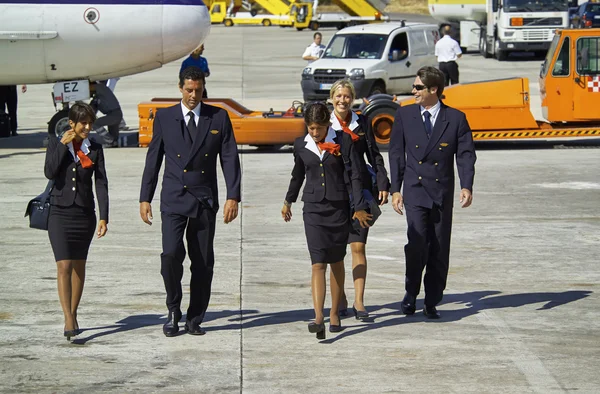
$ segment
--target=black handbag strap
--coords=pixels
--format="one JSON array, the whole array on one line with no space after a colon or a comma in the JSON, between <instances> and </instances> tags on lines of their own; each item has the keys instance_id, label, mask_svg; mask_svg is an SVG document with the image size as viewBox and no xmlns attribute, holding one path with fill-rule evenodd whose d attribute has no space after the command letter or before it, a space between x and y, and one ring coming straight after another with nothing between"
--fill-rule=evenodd
<instances>
[{"instance_id":1,"label":"black handbag strap","mask_svg":"<svg viewBox=\"0 0 600 394\"><path fill-rule=\"evenodd\" d=\"M47 185L44 191L40 196L40 200L43 201L48 201L50 198L50 194L54 186L55 182L52 178L51 180L49 180Z\"/></svg>"}]
</instances>

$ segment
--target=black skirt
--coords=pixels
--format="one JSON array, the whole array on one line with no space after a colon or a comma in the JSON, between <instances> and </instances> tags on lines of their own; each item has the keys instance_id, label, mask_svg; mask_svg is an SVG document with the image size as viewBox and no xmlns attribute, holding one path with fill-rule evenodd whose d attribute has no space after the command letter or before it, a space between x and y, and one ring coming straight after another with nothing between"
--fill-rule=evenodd
<instances>
[{"instance_id":1,"label":"black skirt","mask_svg":"<svg viewBox=\"0 0 600 394\"><path fill-rule=\"evenodd\" d=\"M54 255L56 261L65 260L87 260L88 251L95 231L96 223L96 216L94 210L84 208L74 204L69 207L63 207L55 205L51 205L48 222L48 234Z\"/></svg>"},{"instance_id":2,"label":"black skirt","mask_svg":"<svg viewBox=\"0 0 600 394\"><path fill-rule=\"evenodd\" d=\"M348 237L350 229L349 216L349 201L329 201L325 200L318 203L305 202L303 209L303 218L307 243L312 264L321 263L336 263L343 260L346 254Z\"/></svg>"}]
</instances>

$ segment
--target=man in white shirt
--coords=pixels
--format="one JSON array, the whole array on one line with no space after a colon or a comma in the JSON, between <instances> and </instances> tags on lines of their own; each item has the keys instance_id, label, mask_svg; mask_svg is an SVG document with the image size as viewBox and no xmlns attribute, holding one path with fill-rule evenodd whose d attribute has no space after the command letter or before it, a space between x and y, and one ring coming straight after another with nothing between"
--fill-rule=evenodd
<instances>
[{"instance_id":1,"label":"man in white shirt","mask_svg":"<svg viewBox=\"0 0 600 394\"><path fill-rule=\"evenodd\" d=\"M458 42L451 37L451 30L448 28L443 31L443 37L435 44L435 54L437 57L439 64L439 69L445 74L445 86L453 85L459 83L459 72L456 60L462 56L462 52L458 43Z\"/></svg>"},{"instance_id":2,"label":"man in white shirt","mask_svg":"<svg viewBox=\"0 0 600 394\"><path fill-rule=\"evenodd\" d=\"M307 60L309 64L316 60L320 58L323 53L325 46L321 44L322 38L322 33L316 32L313 37L314 41L312 44L307 47L302 56L303 60Z\"/></svg>"}]
</instances>

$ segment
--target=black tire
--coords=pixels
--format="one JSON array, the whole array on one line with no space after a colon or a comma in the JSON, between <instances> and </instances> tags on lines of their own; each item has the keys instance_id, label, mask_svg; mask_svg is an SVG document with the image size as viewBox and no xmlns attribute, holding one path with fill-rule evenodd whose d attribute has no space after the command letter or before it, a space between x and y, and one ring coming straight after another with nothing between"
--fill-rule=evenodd
<instances>
[{"instance_id":1,"label":"black tire","mask_svg":"<svg viewBox=\"0 0 600 394\"><path fill-rule=\"evenodd\" d=\"M258 13L259 12L255 9L252 9L250 12L251 16L253 17L257 15Z\"/></svg>"},{"instance_id":2,"label":"black tire","mask_svg":"<svg viewBox=\"0 0 600 394\"><path fill-rule=\"evenodd\" d=\"M383 82L382 82L379 81L374 83L369 93L369 96L372 96L382 94L386 94L386 90L385 86Z\"/></svg>"},{"instance_id":3,"label":"black tire","mask_svg":"<svg viewBox=\"0 0 600 394\"><path fill-rule=\"evenodd\" d=\"M224 22L223 22L226 27L230 27L233 26L233 21L230 19L225 19Z\"/></svg>"},{"instance_id":4,"label":"black tire","mask_svg":"<svg viewBox=\"0 0 600 394\"><path fill-rule=\"evenodd\" d=\"M262 21L262 25L266 27L272 26L270 25L272 24L271 21L269 19L265 19Z\"/></svg>"},{"instance_id":5,"label":"black tire","mask_svg":"<svg viewBox=\"0 0 600 394\"><path fill-rule=\"evenodd\" d=\"M314 22L310 22L309 28L314 31L318 30L319 28L320 27L318 22L312 21Z\"/></svg>"},{"instance_id":6,"label":"black tire","mask_svg":"<svg viewBox=\"0 0 600 394\"><path fill-rule=\"evenodd\" d=\"M499 61L506 61L508 57L509 54L508 51L501 50L497 50L495 54L495 58Z\"/></svg>"},{"instance_id":7,"label":"black tire","mask_svg":"<svg viewBox=\"0 0 600 394\"><path fill-rule=\"evenodd\" d=\"M304 29L305 28L301 28L297 27L296 30L299 31L303 31Z\"/></svg>"},{"instance_id":8,"label":"black tire","mask_svg":"<svg viewBox=\"0 0 600 394\"><path fill-rule=\"evenodd\" d=\"M394 117L397 110L400 106L397 102L393 101L393 97L391 95L383 94L379 94L368 97L369 104L361 104L359 108L362 114L366 116L371 123L372 129L380 147L385 147L389 144L389 140Z\"/></svg>"},{"instance_id":9,"label":"black tire","mask_svg":"<svg viewBox=\"0 0 600 394\"><path fill-rule=\"evenodd\" d=\"M68 121L68 117L69 109L63 109L55 114L48 123L48 134L57 138L61 138L65 131L69 130L70 127Z\"/></svg>"}]
</instances>

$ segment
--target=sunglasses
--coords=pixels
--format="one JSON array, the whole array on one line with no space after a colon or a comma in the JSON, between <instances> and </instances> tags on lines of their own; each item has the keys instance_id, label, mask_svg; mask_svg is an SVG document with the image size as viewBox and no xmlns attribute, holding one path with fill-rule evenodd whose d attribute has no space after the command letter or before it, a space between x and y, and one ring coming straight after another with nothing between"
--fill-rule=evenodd
<instances>
[{"instance_id":1,"label":"sunglasses","mask_svg":"<svg viewBox=\"0 0 600 394\"><path fill-rule=\"evenodd\" d=\"M421 84L417 85L413 84L412 87L414 89L418 91L419 91L423 90L427 88L426 86Z\"/></svg>"}]
</instances>

